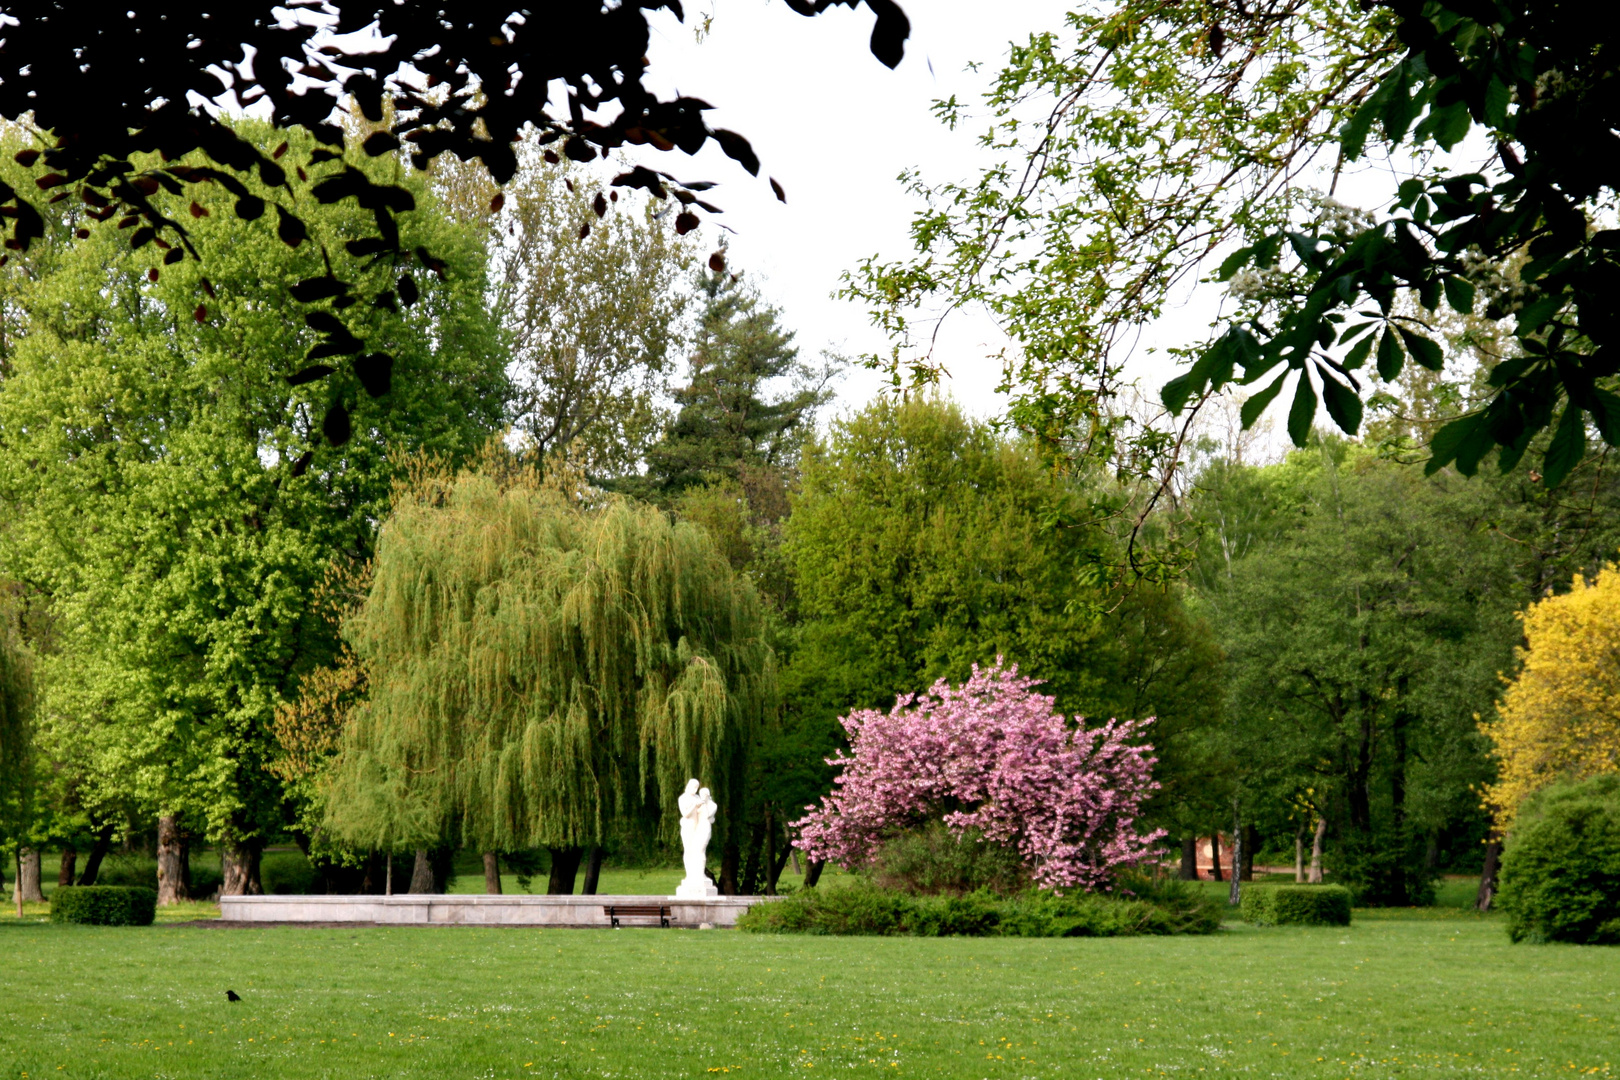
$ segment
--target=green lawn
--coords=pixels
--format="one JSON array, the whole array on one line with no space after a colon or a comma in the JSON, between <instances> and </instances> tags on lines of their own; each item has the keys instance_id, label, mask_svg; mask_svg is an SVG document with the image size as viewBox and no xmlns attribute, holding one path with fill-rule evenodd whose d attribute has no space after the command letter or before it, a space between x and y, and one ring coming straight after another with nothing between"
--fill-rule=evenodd
<instances>
[{"instance_id":1,"label":"green lawn","mask_svg":"<svg viewBox=\"0 0 1620 1080\"><path fill-rule=\"evenodd\" d=\"M1620 1062L1620 949L1510 946L1498 920L1431 910L1426 919L1385 912L1345 930L1230 926L1210 939L834 939L680 930L567 931L522 929L92 928L0 921L0 1077L697 1077L729 1072L758 1076L845 1074L981 1078L1259 1075L1292 1077L1609 1075Z\"/></svg>"}]
</instances>

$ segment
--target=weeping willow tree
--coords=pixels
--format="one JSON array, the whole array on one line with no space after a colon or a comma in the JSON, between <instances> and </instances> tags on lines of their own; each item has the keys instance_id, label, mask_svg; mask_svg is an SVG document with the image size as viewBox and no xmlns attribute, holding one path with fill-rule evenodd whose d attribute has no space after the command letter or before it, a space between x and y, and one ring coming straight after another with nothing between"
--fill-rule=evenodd
<instances>
[{"instance_id":1,"label":"weeping willow tree","mask_svg":"<svg viewBox=\"0 0 1620 1080\"><path fill-rule=\"evenodd\" d=\"M776 696L774 657L764 641L763 609L750 583L735 574L702 527L672 520L658 509L619 499L591 509L528 476L482 471L421 478L399 499L379 538L369 592L344 629L370 683L366 697L349 711L337 751L322 780L328 828L349 842L381 847L423 846L447 840L491 851L550 848L555 862L612 839L664 837L674 830L676 798L688 777L702 777L725 807L739 756Z\"/></svg>"}]
</instances>

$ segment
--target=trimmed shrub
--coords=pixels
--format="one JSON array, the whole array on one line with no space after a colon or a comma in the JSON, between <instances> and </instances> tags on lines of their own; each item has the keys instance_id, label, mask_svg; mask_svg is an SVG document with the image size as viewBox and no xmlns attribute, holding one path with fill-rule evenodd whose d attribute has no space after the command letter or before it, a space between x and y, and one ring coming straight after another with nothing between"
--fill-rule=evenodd
<instances>
[{"instance_id":1,"label":"trimmed shrub","mask_svg":"<svg viewBox=\"0 0 1620 1080\"><path fill-rule=\"evenodd\" d=\"M984 895L971 895L966 897L920 898L906 923L907 931L913 935L934 937L953 936L984 936L995 933L1002 916L994 899Z\"/></svg>"},{"instance_id":2,"label":"trimmed shrub","mask_svg":"<svg viewBox=\"0 0 1620 1080\"><path fill-rule=\"evenodd\" d=\"M740 930L762 933L800 933L848 935L983 936L996 935L1038 937L1211 933L1220 927L1220 908L1177 881L1166 896L1079 894L1059 896L1049 892L1032 892L1001 900L983 891L962 897L916 897L864 883L840 887L804 889L782 899L753 906L738 921Z\"/></svg>"},{"instance_id":3,"label":"trimmed shrub","mask_svg":"<svg viewBox=\"0 0 1620 1080\"><path fill-rule=\"evenodd\" d=\"M315 876L315 869L307 858L300 851L267 853L261 858L260 879L265 894L282 895L305 895L312 892Z\"/></svg>"},{"instance_id":4,"label":"trimmed shrub","mask_svg":"<svg viewBox=\"0 0 1620 1080\"><path fill-rule=\"evenodd\" d=\"M1303 885L1297 884L1251 885L1243 889L1240 912L1244 921L1257 925L1348 926L1351 921L1352 895L1349 889L1336 885Z\"/></svg>"},{"instance_id":5,"label":"trimmed shrub","mask_svg":"<svg viewBox=\"0 0 1620 1080\"><path fill-rule=\"evenodd\" d=\"M1580 783L1552 786L1528 798L1520 809L1503 854L1497 902L1508 918L1508 931L1513 941L1620 944L1620 774L1604 774Z\"/></svg>"},{"instance_id":6,"label":"trimmed shrub","mask_svg":"<svg viewBox=\"0 0 1620 1080\"><path fill-rule=\"evenodd\" d=\"M52 894L50 916L52 922L113 926L149 926L155 918L157 895L155 890L137 887L96 885L92 886L60 886Z\"/></svg>"},{"instance_id":7,"label":"trimmed shrub","mask_svg":"<svg viewBox=\"0 0 1620 1080\"><path fill-rule=\"evenodd\" d=\"M916 895L964 896L982 889L1002 895L1017 893L1028 885L1020 854L1015 849L985 841L977 830L969 830L962 837L938 820L920 828L902 832L883 843L874 859L873 879L879 886Z\"/></svg>"}]
</instances>

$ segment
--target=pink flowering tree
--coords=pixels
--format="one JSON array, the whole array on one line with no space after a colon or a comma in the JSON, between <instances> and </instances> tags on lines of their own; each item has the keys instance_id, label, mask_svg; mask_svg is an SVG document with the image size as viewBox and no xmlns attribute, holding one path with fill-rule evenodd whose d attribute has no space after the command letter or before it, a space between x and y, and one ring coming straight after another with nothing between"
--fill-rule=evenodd
<instances>
[{"instance_id":1,"label":"pink flowering tree","mask_svg":"<svg viewBox=\"0 0 1620 1080\"><path fill-rule=\"evenodd\" d=\"M1132 742L1151 721L1111 721L1095 728L1069 722L1055 710L1053 698L1034 691L1039 684L998 661L992 668L975 667L971 678L958 688L941 680L923 695L902 697L888 713L858 709L842 720L852 749L827 760L842 769L831 793L798 822L798 846L811 857L854 867L869 864L886 838L936 819L959 834L975 829L988 841L1018 850L1036 885L1052 888L1107 888L1117 870L1145 859L1163 831L1142 832L1135 826L1142 804L1159 785L1152 779L1152 747Z\"/></svg>"}]
</instances>

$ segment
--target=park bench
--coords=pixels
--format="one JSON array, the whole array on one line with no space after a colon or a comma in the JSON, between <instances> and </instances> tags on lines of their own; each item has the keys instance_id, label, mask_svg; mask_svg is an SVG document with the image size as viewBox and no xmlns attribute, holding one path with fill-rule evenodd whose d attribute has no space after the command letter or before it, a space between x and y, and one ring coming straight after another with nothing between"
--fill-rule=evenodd
<instances>
[{"instance_id":1,"label":"park bench","mask_svg":"<svg viewBox=\"0 0 1620 1080\"><path fill-rule=\"evenodd\" d=\"M608 916L612 927L619 928L621 917L635 917L658 918L662 927L669 927L671 918L670 906L658 904L616 904L603 906L604 914Z\"/></svg>"}]
</instances>

